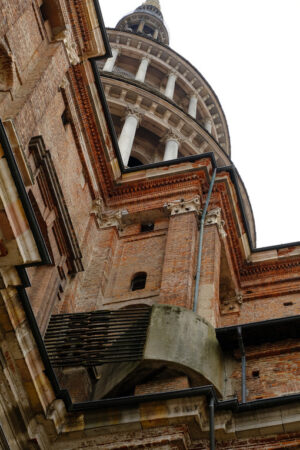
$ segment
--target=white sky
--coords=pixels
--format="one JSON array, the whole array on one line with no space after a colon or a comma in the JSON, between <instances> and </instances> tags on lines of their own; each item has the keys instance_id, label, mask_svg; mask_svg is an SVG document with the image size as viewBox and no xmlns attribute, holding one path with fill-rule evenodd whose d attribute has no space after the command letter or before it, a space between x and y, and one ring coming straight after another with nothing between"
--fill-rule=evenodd
<instances>
[{"instance_id":1,"label":"white sky","mask_svg":"<svg viewBox=\"0 0 300 450\"><path fill-rule=\"evenodd\" d=\"M183 1L171 0L161 0L161 5L166 25L170 33L170 46L194 65L212 86L220 101L227 119L231 138L232 159L242 177L249 195L255 217L258 247L300 241L300 211L298 203L300 172L298 166L300 159L299 127L300 117L300 68L299 57L300 35L300 0L187 0ZM139 6L144 0L99 0L106 26L114 27L119 19Z\"/></svg>"}]
</instances>

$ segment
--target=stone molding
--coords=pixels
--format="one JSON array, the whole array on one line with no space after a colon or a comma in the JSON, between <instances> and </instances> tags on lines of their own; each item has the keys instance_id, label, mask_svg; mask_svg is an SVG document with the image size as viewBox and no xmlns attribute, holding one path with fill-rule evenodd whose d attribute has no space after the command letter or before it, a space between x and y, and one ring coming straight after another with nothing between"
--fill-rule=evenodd
<instances>
[{"instance_id":1,"label":"stone molding","mask_svg":"<svg viewBox=\"0 0 300 450\"><path fill-rule=\"evenodd\" d=\"M61 41L64 43L69 60L72 65L77 65L80 61L80 59L77 52L77 47L75 42L71 31L71 27L68 25L66 25L66 29L61 32L56 36L56 40Z\"/></svg>"},{"instance_id":2,"label":"stone molding","mask_svg":"<svg viewBox=\"0 0 300 450\"><path fill-rule=\"evenodd\" d=\"M221 219L221 208L218 207L208 212L205 219L205 225L211 225L216 224L218 228L221 237L224 238L227 236L226 231L225 233L224 227L225 221Z\"/></svg>"},{"instance_id":3,"label":"stone molding","mask_svg":"<svg viewBox=\"0 0 300 450\"><path fill-rule=\"evenodd\" d=\"M102 199L95 200L92 208L91 213L95 215L97 220L97 224L100 229L107 229L105 228L115 227L120 231L124 226L122 220L123 216L128 214L128 212L124 210L120 210L106 209L104 203Z\"/></svg>"},{"instance_id":4,"label":"stone molding","mask_svg":"<svg viewBox=\"0 0 300 450\"><path fill-rule=\"evenodd\" d=\"M182 199L173 201L168 203L165 205L165 209L169 212L171 216L187 213L194 212L199 215L201 212L200 196L196 196L196 197L186 200Z\"/></svg>"}]
</instances>

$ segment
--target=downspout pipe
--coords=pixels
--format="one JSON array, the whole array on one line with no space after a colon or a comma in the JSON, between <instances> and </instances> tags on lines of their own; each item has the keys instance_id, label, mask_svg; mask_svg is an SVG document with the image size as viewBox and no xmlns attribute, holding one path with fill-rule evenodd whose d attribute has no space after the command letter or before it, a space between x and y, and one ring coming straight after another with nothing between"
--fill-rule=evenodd
<instances>
[{"instance_id":1,"label":"downspout pipe","mask_svg":"<svg viewBox=\"0 0 300 450\"><path fill-rule=\"evenodd\" d=\"M242 366L242 389L241 387L242 395L242 403L246 403L246 357L245 350L242 333L242 328L239 326L237 329L238 337L238 341L241 354Z\"/></svg>"},{"instance_id":2,"label":"downspout pipe","mask_svg":"<svg viewBox=\"0 0 300 450\"><path fill-rule=\"evenodd\" d=\"M203 212L202 213L200 224L200 231L198 251L197 266L196 278L195 287L193 307L193 312L197 312L198 299L199 291L200 276L202 259L203 237L204 231L204 227L205 219L212 192L215 181L217 170L216 168L215 168L212 176L207 197L206 200Z\"/></svg>"},{"instance_id":3,"label":"downspout pipe","mask_svg":"<svg viewBox=\"0 0 300 450\"><path fill-rule=\"evenodd\" d=\"M215 423L214 425L215 419L215 401L213 397L213 395L210 399L209 408L209 413L210 433L210 450L215 450Z\"/></svg>"}]
</instances>

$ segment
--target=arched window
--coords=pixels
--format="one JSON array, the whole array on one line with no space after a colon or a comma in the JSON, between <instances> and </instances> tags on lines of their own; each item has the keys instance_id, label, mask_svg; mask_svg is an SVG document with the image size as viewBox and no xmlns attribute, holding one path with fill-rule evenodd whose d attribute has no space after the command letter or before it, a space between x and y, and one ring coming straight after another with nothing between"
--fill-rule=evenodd
<instances>
[{"instance_id":1,"label":"arched window","mask_svg":"<svg viewBox=\"0 0 300 450\"><path fill-rule=\"evenodd\" d=\"M142 290L145 288L147 276L147 273L143 272L139 272L134 275L131 282L131 291Z\"/></svg>"}]
</instances>

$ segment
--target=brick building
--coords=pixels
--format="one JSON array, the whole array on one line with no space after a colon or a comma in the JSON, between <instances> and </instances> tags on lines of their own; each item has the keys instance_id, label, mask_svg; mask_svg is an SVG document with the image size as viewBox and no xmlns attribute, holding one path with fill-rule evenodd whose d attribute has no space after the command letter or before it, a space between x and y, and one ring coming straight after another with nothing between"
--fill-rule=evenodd
<instances>
[{"instance_id":1,"label":"brick building","mask_svg":"<svg viewBox=\"0 0 300 450\"><path fill-rule=\"evenodd\" d=\"M3 449L194 449L265 449L300 448L300 362L299 358L300 268L300 243L257 249L255 245L255 224L246 189L230 158L230 142L226 119L216 94L195 67L171 49L159 1L148 0L119 21L115 29L105 29L97 0L8 0L1 3L0 84L0 332L0 443Z\"/></svg>"}]
</instances>

